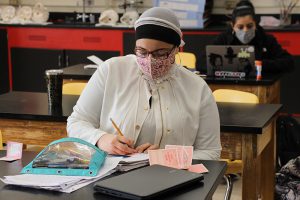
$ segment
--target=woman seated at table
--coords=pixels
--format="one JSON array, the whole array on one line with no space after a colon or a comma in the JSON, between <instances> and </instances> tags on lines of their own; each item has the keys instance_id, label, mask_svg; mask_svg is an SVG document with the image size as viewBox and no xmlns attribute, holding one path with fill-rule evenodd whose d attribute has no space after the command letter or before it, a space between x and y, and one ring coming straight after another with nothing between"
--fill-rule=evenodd
<instances>
[{"instance_id":1,"label":"woman seated at table","mask_svg":"<svg viewBox=\"0 0 300 200\"><path fill-rule=\"evenodd\" d=\"M171 10L156 7L150 9L143 13L135 25L136 42L135 55L130 55L112 58L103 63L92 76L74 108L73 112L68 119L67 130L69 136L83 139L97 146L110 154L129 154L137 152L144 152L151 149L164 148L165 144L184 145L194 145L194 158L201 159L218 159L221 151L220 138L220 124L217 106L210 89L203 79L175 63L175 55L184 43L181 39L182 35L178 19ZM116 135L116 131L111 123L110 117L116 122L124 136Z\"/></svg>"},{"instance_id":2,"label":"woman seated at table","mask_svg":"<svg viewBox=\"0 0 300 200\"><path fill-rule=\"evenodd\" d=\"M214 42L215 45L251 45L255 46L255 60L262 60L262 72L283 72L292 71L294 64L292 56L285 50L281 48L277 41L272 35L266 34L263 28L259 26L256 19L254 7L250 1L242 0L237 4L232 13L232 19L231 26L223 33L218 36Z\"/></svg>"}]
</instances>

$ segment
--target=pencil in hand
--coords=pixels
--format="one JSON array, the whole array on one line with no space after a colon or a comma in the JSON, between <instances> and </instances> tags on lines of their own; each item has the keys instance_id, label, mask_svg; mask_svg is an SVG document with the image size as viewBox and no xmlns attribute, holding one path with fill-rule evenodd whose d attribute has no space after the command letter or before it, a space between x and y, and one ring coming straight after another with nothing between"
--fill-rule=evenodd
<instances>
[{"instance_id":1,"label":"pencil in hand","mask_svg":"<svg viewBox=\"0 0 300 200\"><path fill-rule=\"evenodd\" d=\"M110 119L114 127L117 131L119 135L120 136L124 136L119 128L113 120L111 117Z\"/></svg>"}]
</instances>

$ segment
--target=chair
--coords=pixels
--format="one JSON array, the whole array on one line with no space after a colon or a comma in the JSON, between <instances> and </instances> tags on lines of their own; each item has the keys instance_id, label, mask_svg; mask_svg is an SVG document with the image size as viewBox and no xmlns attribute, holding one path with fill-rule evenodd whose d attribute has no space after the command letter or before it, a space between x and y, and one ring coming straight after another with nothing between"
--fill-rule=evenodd
<instances>
[{"instance_id":1,"label":"chair","mask_svg":"<svg viewBox=\"0 0 300 200\"><path fill-rule=\"evenodd\" d=\"M254 94L247 92L240 91L236 90L226 89L218 89L213 92L213 95L217 103L218 102L226 102L245 103L259 103L259 101L258 97Z\"/></svg>"},{"instance_id":2,"label":"chair","mask_svg":"<svg viewBox=\"0 0 300 200\"><path fill-rule=\"evenodd\" d=\"M1 130L0 131L0 150L3 150L3 142Z\"/></svg>"},{"instance_id":3,"label":"chair","mask_svg":"<svg viewBox=\"0 0 300 200\"><path fill-rule=\"evenodd\" d=\"M218 102L225 102L246 103L255 103L253 104L259 103L259 101L258 97L254 94L247 92L240 91L236 90L226 89L218 89L213 92L213 95L217 103ZM243 164L241 160L222 159L222 160L227 162L228 167L225 175L224 176L225 181L226 179L227 188L226 190L224 199L229 200L232 192L233 186L232 178L232 174L235 174L242 173Z\"/></svg>"},{"instance_id":4,"label":"chair","mask_svg":"<svg viewBox=\"0 0 300 200\"><path fill-rule=\"evenodd\" d=\"M70 82L63 84L63 86L62 93L68 95L80 95L83 90L85 87L87 83L81 82Z\"/></svg>"},{"instance_id":5,"label":"chair","mask_svg":"<svg viewBox=\"0 0 300 200\"><path fill-rule=\"evenodd\" d=\"M46 146L42 145L26 145L26 148L23 150L28 151L32 151L39 152L43 150Z\"/></svg>"},{"instance_id":6,"label":"chair","mask_svg":"<svg viewBox=\"0 0 300 200\"><path fill-rule=\"evenodd\" d=\"M190 69L195 69L196 67L196 57L193 53L183 52L178 52L175 57L175 62L178 64L182 64L180 65L185 66Z\"/></svg>"}]
</instances>

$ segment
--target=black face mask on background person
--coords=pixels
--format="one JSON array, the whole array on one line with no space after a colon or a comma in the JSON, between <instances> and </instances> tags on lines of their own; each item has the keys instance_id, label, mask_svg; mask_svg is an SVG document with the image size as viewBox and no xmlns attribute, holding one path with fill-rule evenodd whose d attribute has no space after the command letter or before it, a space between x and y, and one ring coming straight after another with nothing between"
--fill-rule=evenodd
<instances>
[{"instance_id":1,"label":"black face mask on background person","mask_svg":"<svg viewBox=\"0 0 300 200\"><path fill-rule=\"evenodd\" d=\"M235 31L235 34L237 38L238 38L241 43L246 44L250 43L253 38L255 37L255 29L253 28L251 29L250 29L247 31L239 30Z\"/></svg>"}]
</instances>

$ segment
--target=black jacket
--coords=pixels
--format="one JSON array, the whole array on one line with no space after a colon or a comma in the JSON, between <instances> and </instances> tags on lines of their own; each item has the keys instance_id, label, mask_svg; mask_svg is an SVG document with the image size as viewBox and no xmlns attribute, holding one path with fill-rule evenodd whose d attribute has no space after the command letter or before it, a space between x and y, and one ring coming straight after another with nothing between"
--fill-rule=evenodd
<instances>
[{"instance_id":1,"label":"black jacket","mask_svg":"<svg viewBox=\"0 0 300 200\"><path fill-rule=\"evenodd\" d=\"M286 50L282 49L280 45L274 36L266 34L262 27L257 26L255 37L248 45L255 45L255 60L262 60L262 72L288 72L294 70L294 62L293 58ZM217 45L243 45L236 37L231 26L228 30L222 33L215 39L214 44Z\"/></svg>"}]
</instances>

